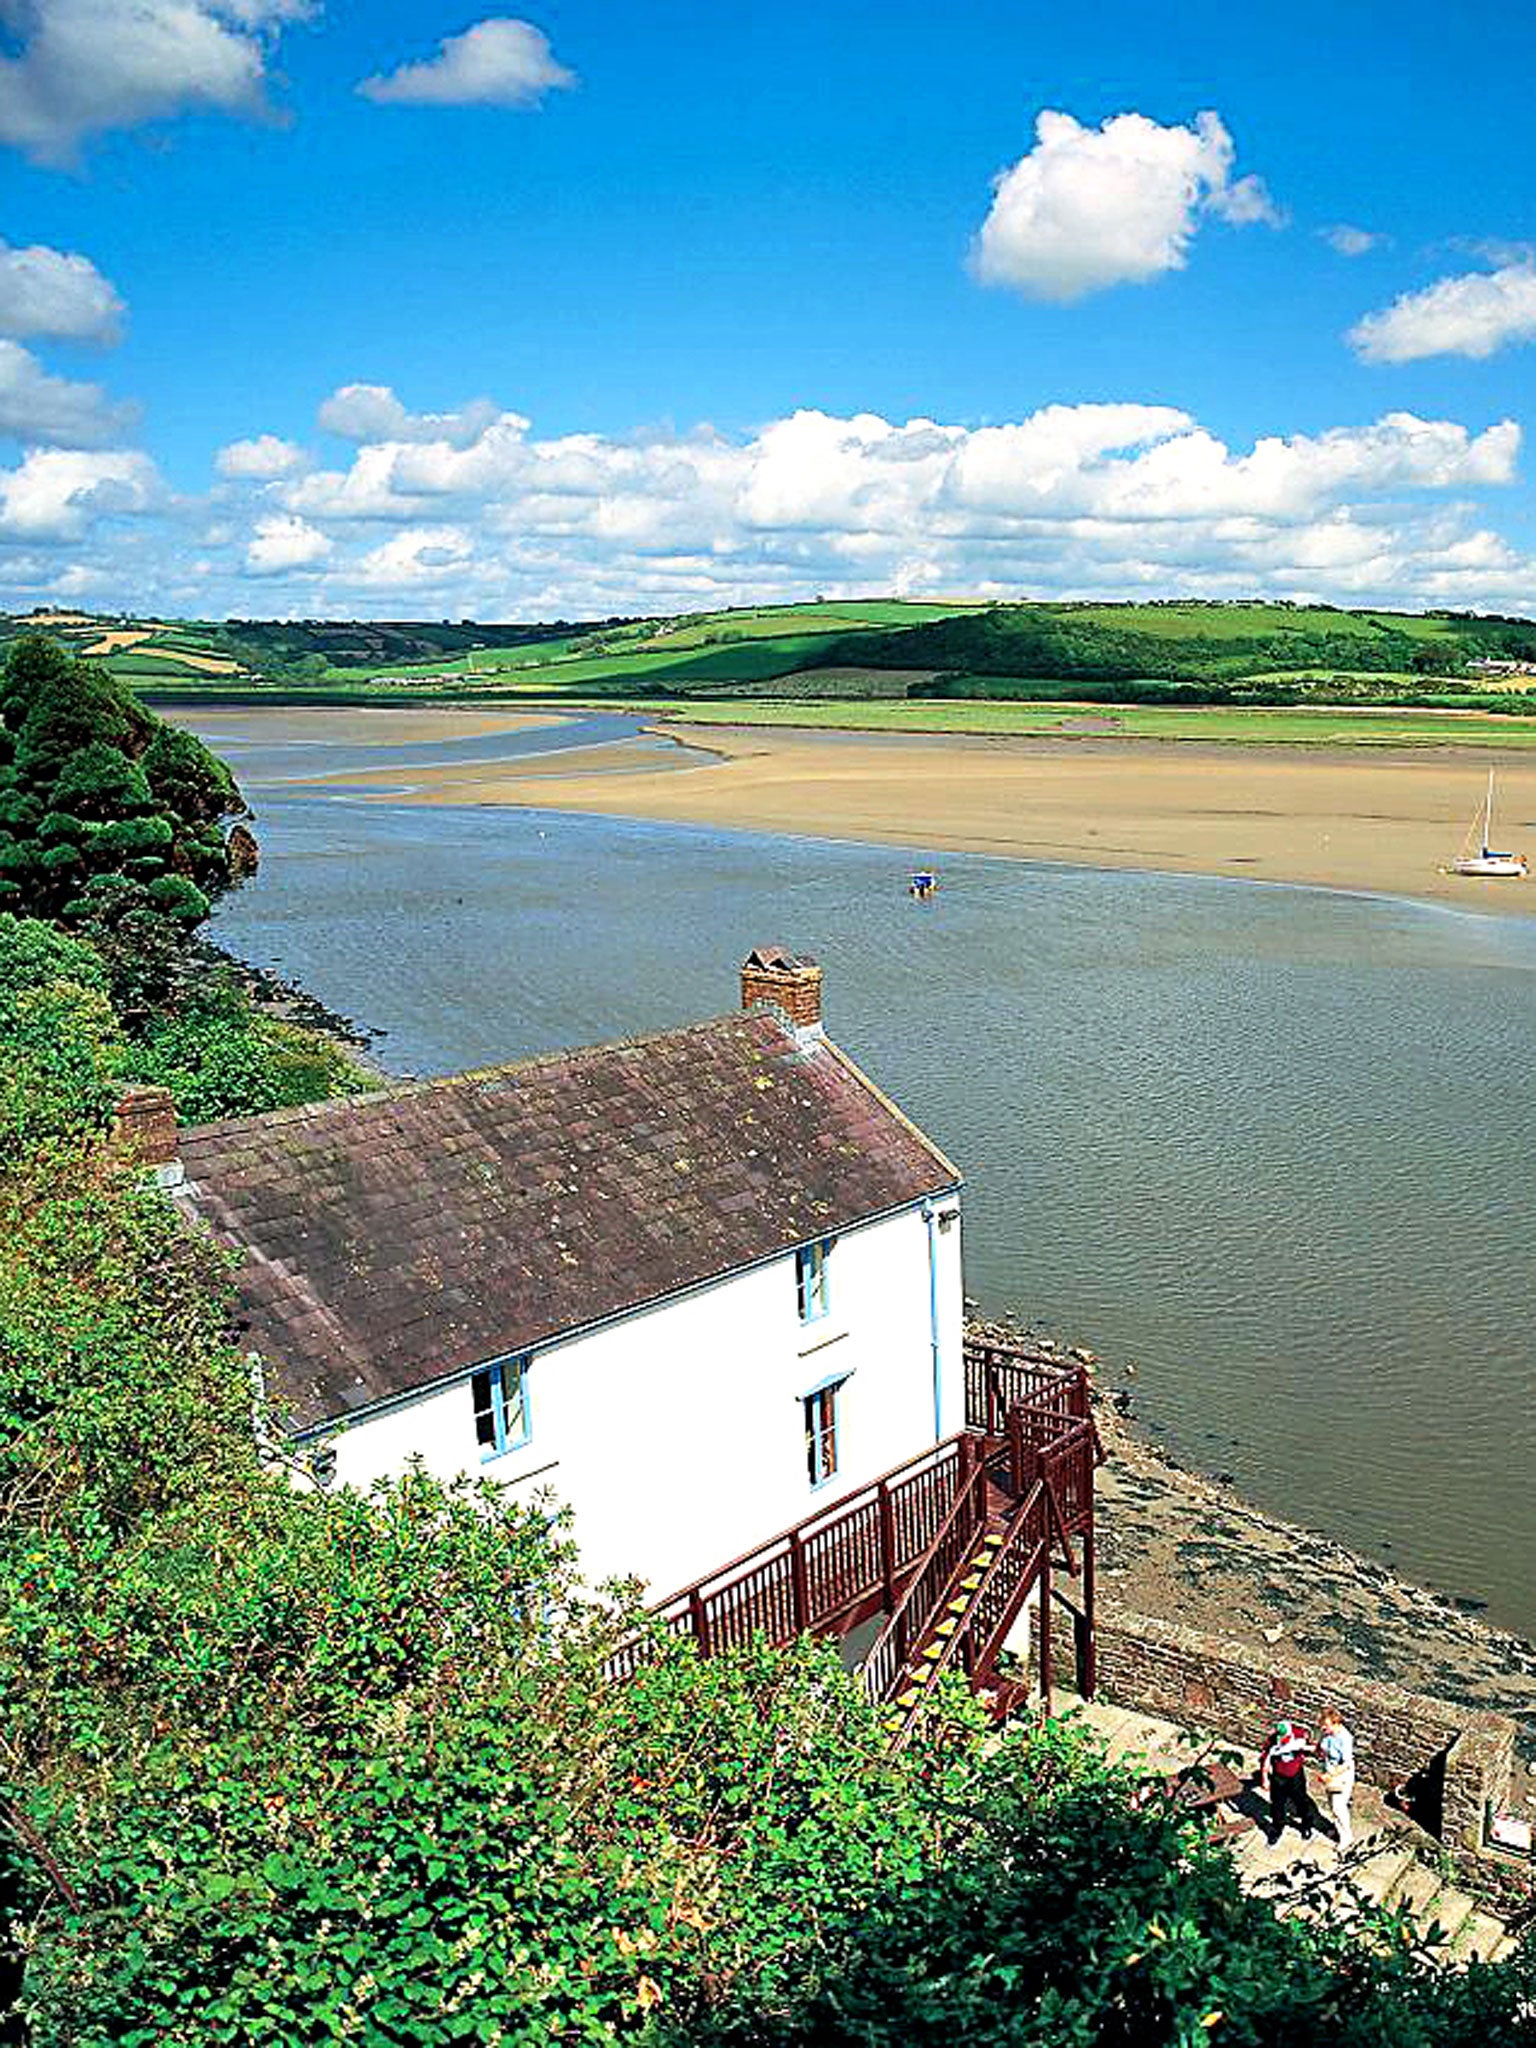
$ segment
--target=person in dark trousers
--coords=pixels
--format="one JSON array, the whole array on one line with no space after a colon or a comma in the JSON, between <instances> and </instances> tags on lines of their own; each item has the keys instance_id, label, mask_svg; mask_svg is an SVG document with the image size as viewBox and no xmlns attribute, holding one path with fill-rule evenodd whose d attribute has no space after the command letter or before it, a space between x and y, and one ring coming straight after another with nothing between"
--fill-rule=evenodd
<instances>
[{"instance_id":1,"label":"person in dark trousers","mask_svg":"<svg viewBox=\"0 0 1536 2048\"><path fill-rule=\"evenodd\" d=\"M1256 1776L1262 1783L1267 1770L1270 1823L1268 1838L1272 1845L1280 1839L1289 1818L1293 1819L1304 1840L1309 1840L1318 1817L1306 1785L1305 1760L1312 1748L1307 1732L1300 1724L1280 1718L1259 1757Z\"/></svg>"}]
</instances>

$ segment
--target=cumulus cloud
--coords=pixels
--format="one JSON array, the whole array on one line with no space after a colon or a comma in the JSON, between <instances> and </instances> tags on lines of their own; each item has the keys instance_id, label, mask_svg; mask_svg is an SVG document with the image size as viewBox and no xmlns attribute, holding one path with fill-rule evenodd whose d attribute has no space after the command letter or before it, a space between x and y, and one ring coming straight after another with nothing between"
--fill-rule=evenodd
<instances>
[{"instance_id":1,"label":"cumulus cloud","mask_svg":"<svg viewBox=\"0 0 1536 2048\"><path fill-rule=\"evenodd\" d=\"M120 450L101 452L50 449L30 451L15 469L0 472L0 540L55 542L74 541L104 519L153 511L161 499L159 481L152 462L141 452Z\"/></svg>"},{"instance_id":2,"label":"cumulus cloud","mask_svg":"<svg viewBox=\"0 0 1536 2048\"><path fill-rule=\"evenodd\" d=\"M275 575L312 567L331 553L333 544L327 535L293 515L268 515L259 518L245 552L245 567L252 575Z\"/></svg>"},{"instance_id":3,"label":"cumulus cloud","mask_svg":"<svg viewBox=\"0 0 1536 2048\"><path fill-rule=\"evenodd\" d=\"M107 346L119 341L124 303L114 288L86 257L40 245L19 248L0 239L0 333L21 339L47 337Z\"/></svg>"},{"instance_id":4,"label":"cumulus cloud","mask_svg":"<svg viewBox=\"0 0 1536 2048\"><path fill-rule=\"evenodd\" d=\"M441 42L436 56L360 82L357 91L378 103L445 106L480 105L522 108L537 105L548 91L573 87L576 75L556 60L546 35L528 21L511 18L491 18Z\"/></svg>"},{"instance_id":5,"label":"cumulus cloud","mask_svg":"<svg viewBox=\"0 0 1536 2048\"><path fill-rule=\"evenodd\" d=\"M1387 244L1391 240L1388 236L1345 223L1338 223L1319 231L1322 237L1336 253L1350 259L1359 258Z\"/></svg>"},{"instance_id":6,"label":"cumulus cloud","mask_svg":"<svg viewBox=\"0 0 1536 2048\"><path fill-rule=\"evenodd\" d=\"M889 535L908 545L931 523L1089 516L1104 519L1193 519L1242 514L1282 520L1303 517L1346 493L1483 487L1511 481L1520 438L1516 423L1506 420L1475 436L1461 425L1395 412L1368 426L1260 440L1249 452L1234 452L1181 410L1134 404L1047 406L1017 424L971 429L921 418L894 424L873 413L839 417L809 409L770 423L745 443L709 432L617 440L591 434L535 439L521 414L501 413L471 442L400 440L361 445L348 469L316 471L283 488L287 507L309 518L337 522L415 522L446 510L502 517L521 526L620 537L632 545L737 546L746 532L793 531L824 535Z\"/></svg>"},{"instance_id":7,"label":"cumulus cloud","mask_svg":"<svg viewBox=\"0 0 1536 2048\"><path fill-rule=\"evenodd\" d=\"M0 436L38 445L78 448L103 447L121 440L137 418L137 406L111 401L98 385L63 378L46 372L31 353L14 341L0 339Z\"/></svg>"},{"instance_id":8,"label":"cumulus cloud","mask_svg":"<svg viewBox=\"0 0 1536 2048\"><path fill-rule=\"evenodd\" d=\"M1263 594L1375 603L1528 606L1536 565L1493 531L1481 503L1515 481L1521 434L1512 420L1477 428L1396 410L1372 422L1230 445L1180 408L1134 402L1049 406L992 427L803 409L740 437L711 430L539 435L519 412L498 410L471 437L463 408L422 415L379 404L375 418L403 426L403 437L357 443L337 467L250 478L255 490L225 490L199 504L158 496L143 457L71 455L65 469L30 458L3 483L16 548L0 550L0 590L32 588L14 562L46 563L43 542L67 527L72 559L114 588L196 589L194 607L250 611L250 576L263 578L263 609L316 615L588 616L826 594L973 592L982 595ZM158 534L162 558L149 565L146 534ZM126 523L123 510L161 514Z\"/></svg>"},{"instance_id":9,"label":"cumulus cloud","mask_svg":"<svg viewBox=\"0 0 1536 2048\"><path fill-rule=\"evenodd\" d=\"M309 458L299 445L269 433L229 443L218 451L214 465L220 475L231 480L268 482L295 475L307 467Z\"/></svg>"},{"instance_id":10,"label":"cumulus cloud","mask_svg":"<svg viewBox=\"0 0 1536 2048\"><path fill-rule=\"evenodd\" d=\"M474 444L503 414L493 401L479 398L448 414L414 414L408 411L390 386L354 382L339 388L319 406L318 421L323 429L352 442L445 442L456 448Z\"/></svg>"},{"instance_id":11,"label":"cumulus cloud","mask_svg":"<svg viewBox=\"0 0 1536 2048\"><path fill-rule=\"evenodd\" d=\"M1260 179L1251 175L1233 180L1234 143L1218 114L1203 111L1191 127L1161 125L1138 113L1120 114L1091 130L1065 112L1045 110L1037 118L1035 147L995 180L992 205L972 247L971 265L980 282L1011 288L1030 298L1065 304L1120 283L1143 283L1185 265L1191 240L1204 219L1214 214L1234 225L1279 224L1282 217Z\"/></svg>"},{"instance_id":12,"label":"cumulus cloud","mask_svg":"<svg viewBox=\"0 0 1536 2048\"><path fill-rule=\"evenodd\" d=\"M354 570L359 582L374 590L404 590L445 584L469 562L473 548L467 536L453 528L440 526L405 529L363 555Z\"/></svg>"},{"instance_id":13,"label":"cumulus cloud","mask_svg":"<svg viewBox=\"0 0 1536 2048\"><path fill-rule=\"evenodd\" d=\"M1349 333L1348 340L1362 360L1372 363L1402 363L1448 353L1483 360L1505 346L1536 340L1536 260L1527 257L1497 269L1446 278L1420 291L1402 294L1388 308L1366 315Z\"/></svg>"},{"instance_id":14,"label":"cumulus cloud","mask_svg":"<svg viewBox=\"0 0 1536 2048\"><path fill-rule=\"evenodd\" d=\"M265 111L266 66L272 37L282 25L308 15L310 0L131 0L4 0L0 18L13 33L18 53L0 57L0 143L14 145L44 165L70 164L83 139L105 131L128 128L190 110L214 110L253 117Z\"/></svg>"}]
</instances>

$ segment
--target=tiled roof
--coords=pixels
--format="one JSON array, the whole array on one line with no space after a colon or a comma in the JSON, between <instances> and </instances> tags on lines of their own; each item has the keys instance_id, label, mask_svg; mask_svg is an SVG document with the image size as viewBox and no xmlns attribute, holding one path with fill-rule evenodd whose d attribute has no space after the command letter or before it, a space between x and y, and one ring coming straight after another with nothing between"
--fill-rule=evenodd
<instances>
[{"instance_id":1,"label":"tiled roof","mask_svg":"<svg viewBox=\"0 0 1536 2048\"><path fill-rule=\"evenodd\" d=\"M678 1031L183 1132L181 1203L244 1255L237 1281L245 1342L260 1353L297 1427L312 1426L660 1298L956 1185L955 1168L825 1039L799 1040L770 1013L726 1017Z\"/></svg>"}]
</instances>

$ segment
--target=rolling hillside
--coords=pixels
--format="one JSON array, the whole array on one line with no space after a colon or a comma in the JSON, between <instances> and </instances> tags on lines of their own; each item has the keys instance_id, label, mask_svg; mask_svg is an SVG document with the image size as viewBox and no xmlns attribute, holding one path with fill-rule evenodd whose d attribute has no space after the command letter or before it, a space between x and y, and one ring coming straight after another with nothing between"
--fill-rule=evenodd
<instances>
[{"instance_id":1,"label":"rolling hillside","mask_svg":"<svg viewBox=\"0 0 1536 2048\"><path fill-rule=\"evenodd\" d=\"M872 599L749 607L671 617L485 626L472 621L215 622L109 618L55 611L0 621L0 637L38 625L153 695L301 693L310 700L497 695L665 700L754 698L796 703L912 698L1228 704L1367 703L1536 710L1536 622L1440 612L1416 614L1257 602L1049 603Z\"/></svg>"}]
</instances>

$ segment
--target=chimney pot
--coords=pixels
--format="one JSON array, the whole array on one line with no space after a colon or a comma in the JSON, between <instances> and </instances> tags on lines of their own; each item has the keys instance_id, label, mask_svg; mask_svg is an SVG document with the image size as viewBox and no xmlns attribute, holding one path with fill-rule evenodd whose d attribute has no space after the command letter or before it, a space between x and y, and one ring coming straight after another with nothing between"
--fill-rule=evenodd
<instances>
[{"instance_id":1,"label":"chimney pot","mask_svg":"<svg viewBox=\"0 0 1536 2048\"><path fill-rule=\"evenodd\" d=\"M741 966L741 1005L746 1012L765 1007L776 1015L797 1035L822 1035L822 969L810 956L796 957L787 947L775 944L755 947Z\"/></svg>"},{"instance_id":2,"label":"chimney pot","mask_svg":"<svg viewBox=\"0 0 1536 2048\"><path fill-rule=\"evenodd\" d=\"M173 1165L178 1159L178 1125L172 1091L161 1086L132 1084L122 1090L115 1103L111 1129L111 1143L120 1156L140 1166L159 1169Z\"/></svg>"}]
</instances>

